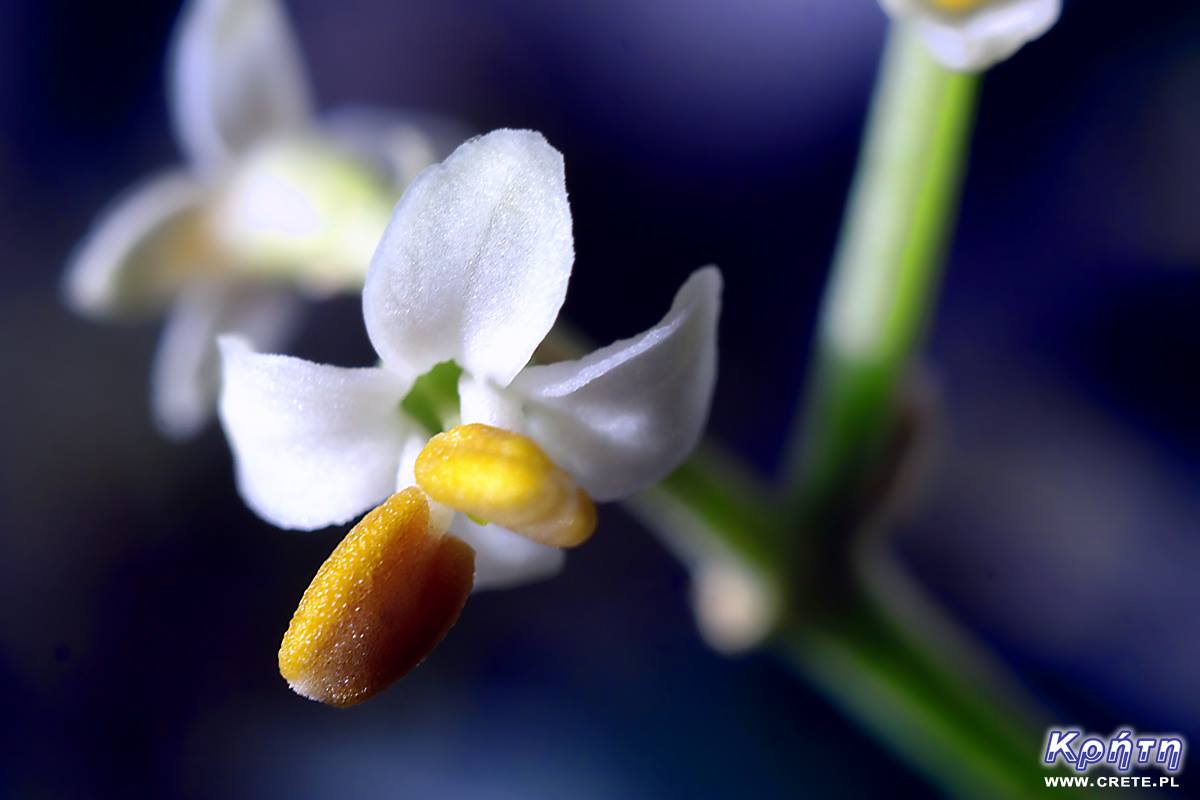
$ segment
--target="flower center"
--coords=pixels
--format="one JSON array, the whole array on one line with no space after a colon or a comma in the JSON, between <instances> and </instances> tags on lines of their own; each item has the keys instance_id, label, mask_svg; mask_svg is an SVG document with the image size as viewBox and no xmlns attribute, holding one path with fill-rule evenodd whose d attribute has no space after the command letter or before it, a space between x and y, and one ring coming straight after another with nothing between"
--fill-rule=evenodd
<instances>
[{"instance_id":1,"label":"flower center","mask_svg":"<svg viewBox=\"0 0 1200 800\"><path fill-rule=\"evenodd\" d=\"M361 286L374 249L387 223L397 192L361 159L327 141L312 137L274 141L252 152L237 164L214 204L209 221L216 240L230 255L237 268L250 277L289 280L319 294Z\"/></svg>"},{"instance_id":2,"label":"flower center","mask_svg":"<svg viewBox=\"0 0 1200 800\"><path fill-rule=\"evenodd\" d=\"M429 435L442 432L447 426L447 421L458 419L460 401L458 391L458 383L463 371L454 361L446 361L438 364L417 378L409 392L400 403L401 409L424 428Z\"/></svg>"},{"instance_id":3,"label":"flower center","mask_svg":"<svg viewBox=\"0 0 1200 800\"><path fill-rule=\"evenodd\" d=\"M489 425L473 423L453 428L432 438L416 460L415 473L418 485L434 500L476 518L500 525L540 543L558 547L572 547L586 540L596 528L596 513L593 501L568 473L559 467L528 437Z\"/></svg>"}]
</instances>

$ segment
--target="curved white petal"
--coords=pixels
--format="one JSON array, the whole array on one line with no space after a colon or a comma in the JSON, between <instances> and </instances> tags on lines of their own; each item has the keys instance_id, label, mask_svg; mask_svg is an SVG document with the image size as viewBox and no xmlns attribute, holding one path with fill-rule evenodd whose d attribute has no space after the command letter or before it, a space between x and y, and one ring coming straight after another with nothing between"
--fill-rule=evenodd
<instances>
[{"instance_id":1,"label":"curved white petal","mask_svg":"<svg viewBox=\"0 0 1200 800\"><path fill-rule=\"evenodd\" d=\"M397 189L403 189L424 169L444 159L471 135L465 127L453 119L431 114L365 107L352 107L335 110L324 116L320 127L340 144L376 165Z\"/></svg>"},{"instance_id":2,"label":"curved white petal","mask_svg":"<svg viewBox=\"0 0 1200 800\"><path fill-rule=\"evenodd\" d=\"M565 561L565 552L560 549L542 545L496 525L478 525L462 513L456 514L449 532L468 543L476 552L475 591L508 588L549 578L560 572Z\"/></svg>"},{"instance_id":3,"label":"curved white petal","mask_svg":"<svg viewBox=\"0 0 1200 800\"><path fill-rule=\"evenodd\" d=\"M893 14L912 17L922 37L935 58L947 68L960 71L977 71L985 69L1009 57L1025 44L1041 36L1055 24L1061 12L1061 0L987 0L975 11L957 12L940 11L930 7L930 0L882 0L885 9Z\"/></svg>"},{"instance_id":4,"label":"curved white petal","mask_svg":"<svg viewBox=\"0 0 1200 800\"><path fill-rule=\"evenodd\" d=\"M95 316L158 311L167 300L176 283L171 274L182 267L172 260L183 255L173 250L174 237L198 208L203 196L202 187L187 173L175 171L158 175L136 185L101 213L71 257L64 279L63 290L66 302L77 312Z\"/></svg>"},{"instance_id":5,"label":"curved white petal","mask_svg":"<svg viewBox=\"0 0 1200 800\"><path fill-rule=\"evenodd\" d=\"M177 137L194 165L207 170L215 169L266 135L300 127L310 119L312 102L300 52L284 10L278 0L191 0L181 15L175 31L170 60L170 100Z\"/></svg>"},{"instance_id":6,"label":"curved white petal","mask_svg":"<svg viewBox=\"0 0 1200 800\"><path fill-rule=\"evenodd\" d=\"M364 288L364 315L370 339L386 364L421 374L437 363L453 358L467 371L505 387L525 364L552 324L564 299L574 255L562 156L537 132L500 130L465 143L443 163L421 173L402 197L371 263Z\"/></svg>"},{"instance_id":7,"label":"curved white petal","mask_svg":"<svg viewBox=\"0 0 1200 800\"><path fill-rule=\"evenodd\" d=\"M246 503L263 518L280 527L310 530L348 521L393 493L402 450L412 428L398 407L409 382L382 368L349 369L311 363L292 357L255 353L238 337L221 337L219 343L222 359L221 420L234 453L239 488Z\"/></svg>"},{"instance_id":8,"label":"curved white petal","mask_svg":"<svg viewBox=\"0 0 1200 800\"><path fill-rule=\"evenodd\" d=\"M301 302L293 294L272 287L229 284L209 284L189 286L177 300L168 318L158 344L152 371L152 406L158 427L169 438L181 440L197 434L214 413L220 384L220 367L215 337L222 333L239 333L257 350L275 350L294 334L300 318Z\"/></svg>"},{"instance_id":9,"label":"curved white petal","mask_svg":"<svg viewBox=\"0 0 1200 800\"><path fill-rule=\"evenodd\" d=\"M510 388L526 400L527 425L531 436L597 500L614 500L650 486L671 472L695 446L706 423L716 376L716 339L722 281L717 267L706 267L693 273L678 292L669 313L656 326L638 336L613 343L581 359L525 369Z\"/></svg>"}]
</instances>

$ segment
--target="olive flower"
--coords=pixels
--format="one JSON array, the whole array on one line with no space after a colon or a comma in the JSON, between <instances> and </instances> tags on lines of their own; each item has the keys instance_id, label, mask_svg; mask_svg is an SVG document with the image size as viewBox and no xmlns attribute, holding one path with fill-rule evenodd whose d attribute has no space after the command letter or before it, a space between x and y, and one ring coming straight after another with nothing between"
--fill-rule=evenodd
<instances>
[{"instance_id":1,"label":"olive flower","mask_svg":"<svg viewBox=\"0 0 1200 800\"><path fill-rule=\"evenodd\" d=\"M381 366L350 370L256 352L238 338L221 338L224 374L220 413L235 456L239 489L251 509L281 528L313 529L347 521L378 504L335 551L305 595L280 652L281 670L298 693L338 705L359 701L416 663L452 624L472 584L470 550L476 550L475 588L507 585L548 574L560 566L563 548L582 543L596 526L594 500L614 500L646 488L667 475L695 446L706 420L715 379L716 336L721 278L715 266L698 270L682 285L668 314L653 328L574 361L529 366L534 351L553 325L565 297L573 260L573 235L561 155L536 132L501 130L470 141L416 178L402 197L372 261L363 292L364 319ZM418 378L450 361L460 367L458 412L434 438L401 404Z\"/></svg>"},{"instance_id":2,"label":"olive flower","mask_svg":"<svg viewBox=\"0 0 1200 800\"><path fill-rule=\"evenodd\" d=\"M913 20L928 48L937 60L950 69L958 71L980 71L1008 58L1023 45L1043 35L1058 19L1061 9L1061 0L880 0L882 6L893 17Z\"/></svg>"},{"instance_id":3,"label":"olive flower","mask_svg":"<svg viewBox=\"0 0 1200 800\"><path fill-rule=\"evenodd\" d=\"M179 439L196 433L211 416L219 386L215 336L222 331L237 331L261 347L278 348L294 330L300 307L298 293L311 296L358 289L393 203L411 176L449 151L444 142L461 139L447 122L368 111L348 111L316 121L300 54L284 13L277 0L194 0L186 5L174 33L169 58L169 102L176 135L188 163L150 176L101 214L71 259L64 282L66 302L82 314L105 319L167 315L152 371L152 406L162 432Z\"/></svg>"}]
</instances>

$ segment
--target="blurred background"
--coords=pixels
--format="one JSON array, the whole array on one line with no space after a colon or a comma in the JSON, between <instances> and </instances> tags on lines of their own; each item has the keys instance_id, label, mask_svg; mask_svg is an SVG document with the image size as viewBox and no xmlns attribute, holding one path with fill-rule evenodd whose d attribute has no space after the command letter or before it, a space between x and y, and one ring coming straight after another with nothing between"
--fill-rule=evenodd
<instances>
[{"instance_id":1,"label":"blurred background","mask_svg":"<svg viewBox=\"0 0 1200 800\"><path fill-rule=\"evenodd\" d=\"M169 130L162 68L176 3L124 8L63 0L8 0L0 6L0 442L0 796L180 798L926 796L933 790L767 654L726 660L701 643L687 604L687 573L618 507L605 507L599 533L552 582L473 597L457 627L426 664L392 690L356 710L337 712L292 696L276 672L275 648L302 591L343 530L286 534L256 519L235 495L228 449L217 429L182 447L160 439L150 419L146 383L157 326L99 326L68 314L57 293L64 262L96 212L135 179L181 159ZM1200 86L1200 7L1192 0L1144 3L1068 2L1059 26L987 76L959 227L930 336L927 362L942 399L937 456L921 499L895 534L894 550L944 605L1002 658L1063 722L1106 733L1120 723L1200 737ZM655 322L687 272L710 261L722 265L727 283L712 434L769 474L802 386L806 357L887 21L874 0L606 0L288 1L322 108L375 105L447 112L478 128L536 127L565 154L578 254L565 314L598 342L629 335ZM372 357L355 297L315 307L295 352L334 364L368 364Z\"/></svg>"}]
</instances>

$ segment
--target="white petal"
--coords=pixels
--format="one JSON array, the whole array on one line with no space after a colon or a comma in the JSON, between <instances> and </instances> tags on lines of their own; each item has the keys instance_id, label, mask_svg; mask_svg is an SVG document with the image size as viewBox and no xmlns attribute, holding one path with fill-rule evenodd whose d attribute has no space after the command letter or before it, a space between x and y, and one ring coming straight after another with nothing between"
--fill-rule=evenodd
<instances>
[{"instance_id":1,"label":"white petal","mask_svg":"<svg viewBox=\"0 0 1200 800\"><path fill-rule=\"evenodd\" d=\"M977 71L985 69L1009 57L1025 44L1041 36L1053 26L1061 13L1061 0L991 0L975 11L957 14L930 9L927 0L882 0L889 13L912 16L927 46L937 60L950 69L961 71Z\"/></svg>"},{"instance_id":2,"label":"white petal","mask_svg":"<svg viewBox=\"0 0 1200 800\"><path fill-rule=\"evenodd\" d=\"M411 425L398 407L409 382L380 368L348 369L316 364L290 357L255 353L236 336L219 339L223 374L219 413L235 457L239 489L245 501L258 515L280 527L310 530L348 521L393 493L400 459Z\"/></svg>"},{"instance_id":3,"label":"white petal","mask_svg":"<svg viewBox=\"0 0 1200 800\"><path fill-rule=\"evenodd\" d=\"M325 116L320 127L338 142L378 166L396 188L403 189L424 169L442 160L471 135L466 128L454 120L433 114L402 112L376 108L354 107L336 110Z\"/></svg>"},{"instance_id":4,"label":"white petal","mask_svg":"<svg viewBox=\"0 0 1200 800\"><path fill-rule=\"evenodd\" d=\"M175 251L176 235L200 205L203 193L200 185L187 173L169 171L135 186L99 215L84 239L72 255L64 280L63 289L66 301L76 312L97 316L159 311L177 285L171 273L181 266L172 260L186 255Z\"/></svg>"},{"instance_id":5,"label":"white petal","mask_svg":"<svg viewBox=\"0 0 1200 800\"><path fill-rule=\"evenodd\" d=\"M618 499L654 484L676 467L692 451L705 427L716 377L716 338L722 280L717 267L707 267L693 273L678 292L671 309L659 324L638 336L611 344L579 360L532 367L521 373L510 388L526 399L527 426L531 436L597 500Z\"/></svg>"},{"instance_id":6,"label":"white petal","mask_svg":"<svg viewBox=\"0 0 1200 800\"><path fill-rule=\"evenodd\" d=\"M152 372L152 403L155 417L161 431L170 438L181 440L195 435L210 419L215 409L220 383L220 366L215 337L224 332L240 334L256 349L273 350L281 347L294 332L300 319L301 303L292 293L269 287L229 284L210 284L189 286L176 301L159 341Z\"/></svg>"},{"instance_id":7,"label":"white petal","mask_svg":"<svg viewBox=\"0 0 1200 800\"><path fill-rule=\"evenodd\" d=\"M525 364L552 325L565 296L573 258L573 244L562 157L537 132L502 130L477 138L459 147L443 164L427 169L412 183L400 201L371 264L364 289L364 317L372 343L387 364L418 373L451 358L476 376L505 387Z\"/></svg>"},{"instance_id":8,"label":"white petal","mask_svg":"<svg viewBox=\"0 0 1200 800\"><path fill-rule=\"evenodd\" d=\"M565 558L564 550L539 544L496 525L478 525L463 514L456 514L449 532L467 542L476 552L476 569L474 591L508 588L552 577L561 571Z\"/></svg>"},{"instance_id":9,"label":"white petal","mask_svg":"<svg viewBox=\"0 0 1200 800\"><path fill-rule=\"evenodd\" d=\"M295 129L309 121L312 104L301 55L284 10L278 0L191 0L177 24L171 55L170 97L176 134L192 162L204 170L217 168L265 136Z\"/></svg>"}]
</instances>

